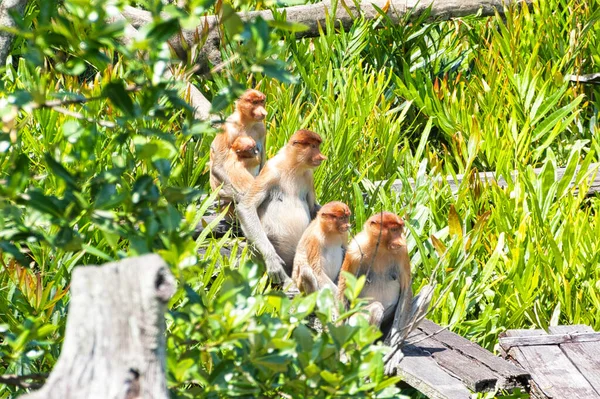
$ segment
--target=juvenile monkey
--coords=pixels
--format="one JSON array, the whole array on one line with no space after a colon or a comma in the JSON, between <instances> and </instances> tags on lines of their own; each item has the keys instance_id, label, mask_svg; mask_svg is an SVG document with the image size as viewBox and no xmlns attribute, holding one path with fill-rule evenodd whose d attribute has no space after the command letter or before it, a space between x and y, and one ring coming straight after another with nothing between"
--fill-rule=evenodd
<instances>
[{"instance_id":1,"label":"juvenile monkey","mask_svg":"<svg viewBox=\"0 0 600 399\"><path fill-rule=\"evenodd\" d=\"M293 273L292 278L299 290L308 294L319 290L328 286L337 297L337 288L336 284L348 242L349 218L351 214L349 207L344 203L335 201L324 205L318 212L316 217L310 224L303 234L297 247L293 265Z\"/></svg>"},{"instance_id":2,"label":"juvenile monkey","mask_svg":"<svg viewBox=\"0 0 600 399\"><path fill-rule=\"evenodd\" d=\"M226 186L231 184L229 175L224 166L228 153L236 138L242 136L249 136L255 141L260 157L259 171L265 163L265 152L266 130L263 121L267 114L265 107L266 96L258 90L249 89L242 95L236 103L236 111L230 115L225 122L220 133L216 136L211 145L209 167L210 165L210 181L211 187L218 187L222 182Z\"/></svg>"},{"instance_id":3,"label":"juvenile monkey","mask_svg":"<svg viewBox=\"0 0 600 399\"><path fill-rule=\"evenodd\" d=\"M321 138L317 133L307 130L299 130L293 134L286 145L272 158L268 161L248 192L237 200L237 215L245 236L258 250L265 262L269 276L274 283L289 282L292 270L295 251L302 235L319 208L315 197L313 172L326 158L320 151Z\"/></svg>"},{"instance_id":4,"label":"juvenile monkey","mask_svg":"<svg viewBox=\"0 0 600 399\"><path fill-rule=\"evenodd\" d=\"M220 199L226 204L230 205L228 217L233 217L233 196L231 189L235 190L234 192L244 193L250 188L259 172L260 162L260 156L255 142L250 136L238 136L233 142L229 150L223 165L223 169L230 179L231 187L223 187L219 194ZM213 186L217 183L211 180L211 189L216 190L219 186Z\"/></svg>"},{"instance_id":5,"label":"juvenile monkey","mask_svg":"<svg viewBox=\"0 0 600 399\"><path fill-rule=\"evenodd\" d=\"M396 310L400 308L399 304L407 298L412 301L411 275L410 262L405 237L403 220L398 216L389 212L382 212L370 217L365 224L362 230L349 245L342 267L342 271L349 272L357 276L366 275L366 283L360 295L361 297L370 298L371 303L366 307L369 314L370 323L380 326L391 322ZM344 293L346 286L345 277L340 273L338 299L345 303Z\"/></svg>"}]
</instances>

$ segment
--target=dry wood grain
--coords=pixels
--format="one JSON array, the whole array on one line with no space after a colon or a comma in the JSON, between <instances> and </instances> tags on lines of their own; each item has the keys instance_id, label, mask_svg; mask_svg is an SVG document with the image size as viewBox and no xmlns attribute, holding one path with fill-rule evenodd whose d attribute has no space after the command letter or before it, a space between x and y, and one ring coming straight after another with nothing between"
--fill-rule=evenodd
<instances>
[{"instance_id":1,"label":"dry wood grain","mask_svg":"<svg viewBox=\"0 0 600 399\"><path fill-rule=\"evenodd\" d=\"M164 313L168 301L175 289L175 282L165 262L157 255L145 255L99 266L79 266L73 272L71 286L71 297L64 341L60 356L46 383L40 390L21 397L27 399L134 398L165 399L169 397L166 385L165 366L165 326Z\"/></svg>"},{"instance_id":2,"label":"dry wood grain","mask_svg":"<svg viewBox=\"0 0 600 399\"><path fill-rule=\"evenodd\" d=\"M569 359L557 345L510 347L500 344L510 357L526 370L530 372L532 377L531 385L532 391L532 397L539 398L599 399L600 396ZM546 335L544 330L510 330L503 334L507 337L528 337Z\"/></svg>"},{"instance_id":3,"label":"dry wood grain","mask_svg":"<svg viewBox=\"0 0 600 399\"><path fill-rule=\"evenodd\" d=\"M559 346L562 350L595 390L600 395L600 342L575 342L560 344ZM570 334L593 333L594 331L591 327L583 325L576 325L572 326L561 326L549 327L549 332L553 334Z\"/></svg>"},{"instance_id":4,"label":"dry wood grain","mask_svg":"<svg viewBox=\"0 0 600 399\"><path fill-rule=\"evenodd\" d=\"M508 350L513 347L531 346L550 345L554 345L570 343L599 342L600 340L600 333L592 332L588 333L579 333L557 334L533 336L526 336L504 337L500 338L499 341L502 346Z\"/></svg>"},{"instance_id":5,"label":"dry wood grain","mask_svg":"<svg viewBox=\"0 0 600 399\"><path fill-rule=\"evenodd\" d=\"M409 385L426 395L431 399L467 399L471 397L471 392L457 379L451 376L439 366L431 356L412 344L403 348L404 356L396 373Z\"/></svg>"},{"instance_id":6,"label":"dry wood grain","mask_svg":"<svg viewBox=\"0 0 600 399\"><path fill-rule=\"evenodd\" d=\"M520 367L518 367L497 356L478 345L459 335L447 330L442 330L440 326L426 319L419 326L419 330L433 339L442 343L446 347L459 354L463 355L468 358L480 368L489 370L498 376L494 386L500 389L504 389L508 390L520 387L526 387L530 378L530 374ZM419 339L419 335L415 335L413 339Z\"/></svg>"}]
</instances>

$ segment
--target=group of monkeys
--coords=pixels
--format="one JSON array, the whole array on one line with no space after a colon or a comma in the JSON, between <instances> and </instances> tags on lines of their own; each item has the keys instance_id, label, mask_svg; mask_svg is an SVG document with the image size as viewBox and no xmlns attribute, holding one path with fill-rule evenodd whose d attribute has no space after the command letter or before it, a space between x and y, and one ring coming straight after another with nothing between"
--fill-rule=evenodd
<instances>
[{"instance_id":1,"label":"group of monkeys","mask_svg":"<svg viewBox=\"0 0 600 399\"><path fill-rule=\"evenodd\" d=\"M366 282L361 295L371 301L367 307L369 322L384 329L389 329L399 303L408 292L412 296L410 263L406 245L403 220L394 213L382 212L369 217L361 232L348 243L350 209L346 204L336 201L319 206L315 196L313 172L326 158L320 151L322 139L317 133L307 130L297 130L282 149L272 159L265 160L266 129L263 121L267 114L264 94L257 90L249 89L236 101L236 110L226 120L211 145L210 162L210 183L213 190L219 189L220 200L229 205L229 218L237 217L245 237L253 244L264 260L270 280L288 286L293 282L299 290L309 294L328 286L340 302L345 303L344 294L346 283L341 271L349 272L357 276L366 275Z\"/></svg>"}]
</instances>

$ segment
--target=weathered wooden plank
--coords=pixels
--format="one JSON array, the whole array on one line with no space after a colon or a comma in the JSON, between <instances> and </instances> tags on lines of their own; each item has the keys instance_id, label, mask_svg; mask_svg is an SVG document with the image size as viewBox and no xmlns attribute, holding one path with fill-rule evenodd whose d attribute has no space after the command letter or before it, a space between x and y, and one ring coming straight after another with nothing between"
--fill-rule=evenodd
<instances>
[{"instance_id":1,"label":"weathered wooden plank","mask_svg":"<svg viewBox=\"0 0 600 399\"><path fill-rule=\"evenodd\" d=\"M596 173L600 167L600 163L594 163L588 168L588 172L592 174L587 179L589 186L587 191L587 195L591 195L600 191L600 173ZM484 183L494 183L505 189L508 185L507 181L502 177L496 178L496 172L481 172L477 174L477 178ZM446 180L452 192L457 192L459 187L465 179L471 179L470 175L457 174L455 179L451 176L446 177ZM400 180L395 180L391 187L393 191L401 192L404 183ZM565 174L566 168L557 168L555 172L555 181L559 181ZM536 168L533 172L537 175L541 174L542 168ZM415 187L414 179L410 178L408 181L411 187ZM513 171L510 176L514 180L519 172ZM574 195L579 194L579 189L575 186ZM569 187L573 189L574 185L571 180ZM439 181L443 181L442 176L436 180ZM580 172L578 168L575 175Z\"/></svg>"},{"instance_id":2,"label":"weathered wooden plank","mask_svg":"<svg viewBox=\"0 0 600 399\"><path fill-rule=\"evenodd\" d=\"M442 330L440 326L429 320L424 319L419 326L419 330L428 335L433 335L432 339L442 342L446 346L459 353L471 359L478 364L481 369L486 369L491 370L497 375L498 379L495 386L500 389L510 390L519 387L526 387L530 378L529 372L493 354L480 346L459 335L446 330ZM420 339L416 336L410 340Z\"/></svg>"},{"instance_id":3,"label":"weathered wooden plank","mask_svg":"<svg viewBox=\"0 0 600 399\"><path fill-rule=\"evenodd\" d=\"M443 370L435 361L432 357L420 349L412 345L408 345L403 348L404 357L400 363L397 372L403 379L409 385L426 395L431 399L467 399L471 397L471 392L457 379L453 377Z\"/></svg>"},{"instance_id":4,"label":"weathered wooden plank","mask_svg":"<svg viewBox=\"0 0 600 399\"><path fill-rule=\"evenodd\" d=\"M545 345L543 346L532 346L504 347L511 358L531 373L532 379L531 383L532 397L543 398L596 399L600 399L600 396L557 345ZM542 330L509 330L504 334L509 337L527 337L547 334Z\"/></svg>"},{"instance_id":5,"label":"weathered wooden plank","mask_svg":"<svg viewBox=\"0 0 600 399\"><path fill-rule=\"evenodd\" d=\"M595 390L600 395L600 342L586 342L584 343L568 343L558 345L562 350ZM575 326L558 326L549 328L550 333L564 334L589 333L594 331L591 327L583 325L577 325Z\"/></svg>"},{"instance_id":6,"label":"weathered wooden plank","mask_svg":"<svg viewBox=\"0 0 600 399\"><path fill-rule=\"evenodd\" d=\"M501 377L499 375L475 360L468 357L446 346L442 343L432 338L427 338L423 332L411 336L411 340L418 340L417 344L419 348L430 355L442 369L446 370L451 375L461 381L466 387L475 392L484 392L494 390L498 381Z\"/></svg>"},{"instance_id":7,"label":"weathered wooden plank","mask_svg":"<svg viewBox=\"0 0 600 399\"><path fill-rule=\"evenodd\" d=\"M600 341L600 333L593 332L591 333L556 334L525 337L503 337L499 339L500 344L505 348L527 346L556 345L570 343L596 342Z\"/></svg>"}]
</instances>

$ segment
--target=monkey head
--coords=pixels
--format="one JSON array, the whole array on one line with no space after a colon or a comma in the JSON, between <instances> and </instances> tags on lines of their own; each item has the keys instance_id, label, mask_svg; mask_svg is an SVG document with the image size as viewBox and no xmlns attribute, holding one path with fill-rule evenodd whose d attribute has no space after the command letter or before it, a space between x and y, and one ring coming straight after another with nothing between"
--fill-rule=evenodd
<instances>
[{"instance_id":1,"label":"monkey head","mask_svg":"<svg viewBox=\"0 0 600 399\"><path fill-rule=\"evenodd\" d=\"M258 90L250 89L245 91L236 103L236 107L243 121L254 122L262 121L266 117L267 113L265 106L266 96Z\"/></svg>"},{"instance_id":2,"label":"monkey head","mask_svg":"<svg viewBox=\"0 0 600 399\"><path fill-rule=\"evenodd\" d=\"M351 212L348 206L344 203L338 201L334 201L326 204L320 209L317 215L321 226L322 231L328 234L343 234L347 233L350 227L349 219Z\"/></svg>"},{"instance_id":3,"label":"monkey head","mask_svg":"<svg viewBox=\"0 0 600 399\"><path fill-rule=\"evenodd\" d=\"M314 168L320 165L327 157L320 152L320 145L322 142L322 138L315 132L308 130L297 130L291 137L288 143L298 163Z\"/></svg>"},{"instance_id":4,"label":"monkey head","mask_svg":"<svg viewBox=\"0 0 600 399\"><path fill-rule=\"evenodd\" d=\"M365 230L369 232L372 240L380 240L380 246L385 248L391 252L396 252L407 246L404 231L404 221L398 216L390 212L381 212L370 217L365 224Z\"/></svg>"},{"instance_id":5,"label":"monkey head","mask_svg":"<svg viewBox=\"0 0 600 399\"><path fill-rule=\"evenodd\" d=\"M253 158L258 155L258 151L255 140L248 136L239 136L233 141L232 145L231 150L234 151L238 158Z\"/></svg>"}]
</instances>

